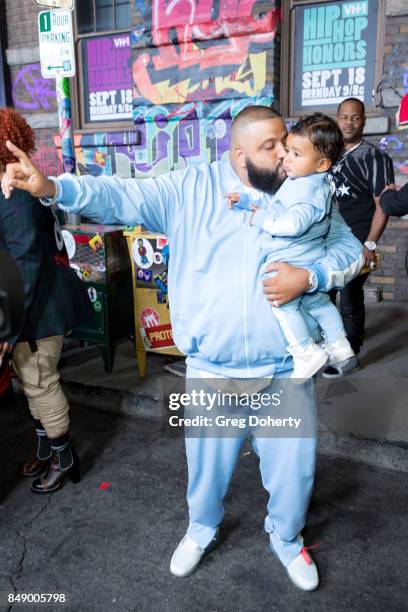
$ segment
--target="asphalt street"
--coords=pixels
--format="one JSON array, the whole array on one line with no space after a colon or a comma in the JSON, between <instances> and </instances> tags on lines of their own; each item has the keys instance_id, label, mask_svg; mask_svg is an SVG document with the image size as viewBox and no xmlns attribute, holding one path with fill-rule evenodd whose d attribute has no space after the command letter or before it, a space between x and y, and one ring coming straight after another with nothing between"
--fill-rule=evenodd
<instances>
[{"instance_id":1,"label":"asphalt street","mask_svg":"<svg viewBox=\"0 0 408 612\"><path fill-rule=\"evenodd\" d=\"M407 611L408 533L408 474L328 456L319 456L315 490L304 535L306 545L321 544L313 552L321 577L321 586L315 593L302 593L290 584L282 567L267 549L267 538L262 528L267 497L260 480L256 457L248 445L243 447L226 504L226 515L220 544L205 560L193 576L186 579L177 579L168 572L170 558L187 525L185 497L186 473L183 439L169 436L161 421L127 417L78 405L72 406L73 427L77 449L82 461L82 481L78 484L67 483L61 491L49 497L35 496L29 491L29 482L17 476L17 467L34 449L33 433L24 402L21 398L6 397L0 405L0 610L37 610L178 612L205 611L213 612L310 610ZM34 604L8 603L9 594L64 594L66 603Z\"/></svg>"}]
</instances>

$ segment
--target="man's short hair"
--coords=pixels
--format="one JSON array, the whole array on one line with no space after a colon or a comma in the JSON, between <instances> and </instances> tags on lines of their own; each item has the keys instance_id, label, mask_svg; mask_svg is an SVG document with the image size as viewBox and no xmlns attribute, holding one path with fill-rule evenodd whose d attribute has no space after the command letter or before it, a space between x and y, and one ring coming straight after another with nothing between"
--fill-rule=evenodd
<instances>
[{"instance_id":1,"label":"man's short hair","mask_svg":"<svg viewBox=\"0 0 408 612\"><path fill-rule=\"evenodd\" d=\"M363 113L364 116L365 114L365 106L363 102L359 99L354 97L350 97L342 101L339 105L337 109L337 113L339 113L342 105L347 102L351 102L359 104Z\"/></svg>"},{"instance_id":2,"label":"man's short hair","mask_svg":"<svg viewBox=\"0 0 408 612\"><path fill-rule=\"evenodd\" d=\"M239 130L248 125L255 122L267 119L280 118L281 116L279 113L270 107L266 106L258 105L252 105L246 107L237 114L232 123L232 127L234 131Z\"/></svg>"},{"instance_id":3,"label":"man's short hair","mask_svg":"<svg viewBox=\"0 0 408 612\"><path fill-rule=\"evenodd\" d=\"M296 134L309 138L315 149L321 153L326 158L330 160L332 165L335 164L342 154L344 147L344 142L342 132L335 121L322 113L315 113L300 120L290 128L290 133Z\"/></svg>"}]
</instances>

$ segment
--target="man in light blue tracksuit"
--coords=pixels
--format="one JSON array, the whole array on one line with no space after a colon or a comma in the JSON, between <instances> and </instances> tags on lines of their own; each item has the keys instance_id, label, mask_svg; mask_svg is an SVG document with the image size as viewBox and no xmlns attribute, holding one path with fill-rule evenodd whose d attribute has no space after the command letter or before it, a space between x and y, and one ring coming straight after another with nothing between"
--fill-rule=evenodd
<instances>
[{"instance_id":1,"label":"man in light blue tracksuit","mask_svg":"<svg viewBox=\"0 0 408 612\"><path fill-rule=\"evenodd\" d=\"M1 187L6 195L13 186L26 189L38 197L51 198L62 210L80 214L102 223L142 224L150 230L162 232L167 236L170 249L168 287L174 338L179 349L187 354L188 378L203 378L205 386L214 379L254 379L252 388L271 395L280 388L277 375L291 376L291 358L286 359L285 340L268 302L284 303L305 292L341 287L358 273L362 262L360 245L336 212L332 211L330 227L326 240L327 255L306 270L283 263L271 264L278 274L263 287L260 278L263 231L246 223L250 212L244 210L231 214L226 205L224 195L231 192L242 192L253 187L267 193L270 200L285 177L281 163L285 153L286 127L279 115L267 107L250 107L239 114L233 124L230 157L222 161L189 167L155 178L139 181L119 178L63 175L57 179L46 179L19 149L9 146L20 162L9 166ZM312 590L318 586L317 569L304 547L300 533L304 525L313 484L316 448L315 436L304 437L259 437L254 440L254 448L259 456L263 483L270 496L265 526L270 536L270 545L285 567L293 583L305 590ZM187 533L178 546L173 556L170 569L176 576L186 576L192 573L214 540L223 517L223 502L244 435L244 431L242 436L185 438L189 478L187 495L190 521ZM297 387L297 401L314 414L315 410L313 382Z\"/></svg>"}]
</instances>

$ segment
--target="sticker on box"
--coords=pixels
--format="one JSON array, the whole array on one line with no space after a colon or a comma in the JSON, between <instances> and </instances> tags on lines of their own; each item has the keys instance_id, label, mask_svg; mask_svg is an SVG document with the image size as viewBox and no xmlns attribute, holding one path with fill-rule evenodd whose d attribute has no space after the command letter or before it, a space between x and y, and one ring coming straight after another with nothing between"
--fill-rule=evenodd
<instances>
[{"instance_id":1,"label":"sticker on box","mask_svg":"<svg viewBox=\"0 0 408 612\"><path fill-rule=\"evenodd\" d=\"M154 263L157 265L159 265L163 263L163 257L161 253L157 251L155 252L154 253Z\"/></svg>"},{"instance_id":2,"label":"sticker on box","mask_svg":"<svg viewBox=\"0 0 408 612\"><path fill-rule=\"evenodd\" d=\"M152 281L152 271L150 270L144 270L140 268L138 268L136 274L137 280L149 283Z\"/></svg>"},{"instance_id":3,"label":"sticker on box","mask_svg":"<svg viewBox=\"0 0 408 612\"><path fill-rule=\"evenodd\" d=\"M162 250L167 244L168 243L167 238L160 236L158 236L157 239L156 244L156 248L160 250Z\"/></svg>"},{"instance_id":4,"label":"sticker on box","mask_svg":"<svg viewBox=\"0 0 408 612\"><path fill-rule=\"evenodd\" d=\"M164 324L166 325L157 326L153 328L149 328L145 330L146 335L150 342L152 350L159 349L169 348L174 347L174 342L172 332L171 324Z\"/></svg>"},{"instance_id":5,"label":"sticker on box","mask_svg":"<svg viewBox=\"0 0 408 612\"><path fill-rule=\"evenodd\" d=\"M167 273L168 272L164 271L159 275L155 277L154 276L154 281L161 292L168 294L166 293L168 292L167 285Z\"/></svg>"},{"instance_id":6,"label":"sticker on box","mask_svg":"<svg viewBox=\"0 0 408 612\"><path fill-rule=\"evenodd\" d=\"M144 345L146 349L151 349L151 343L149 339L146 334L146 332L144 328L140 328L139 331Z\"/></svg>"},{"instance_id":7,"label":"sticker on box","mask_svg":"<svg viewBox=\"0 0 408 612\"><path fill-rule=\"evenodd\" d=\"M102 238L99 234L95 234L89 241L88 243L92 250L96 251L100 250L104 248L104 243Z\"/></svg>"},{"instance_id":8,"label":"sticker on box","mask_svg":"<svg viewBox=\"0 0 408 612\"><path fill-rule=\"evenodd\" d=\"M158 312L154 308L150 307L146 307L141 311L139 316L141 324L145 328L154 327L160 325L160 316Z\"/></svg>"},{"instance_id":9,"label":"sticker on box","mask_svg":"<svg viewBox=\"0 0 408 612\"><path fill-rule=\"evenodd\" d=\"M150 268L153 264L154 260L154 254L153 247L147 239L139 237L133 241L132 249L132 253L133 259L136 264L139 268L146 269Z\"/></svg>"},{"instance_id":10,"label":"sticker on box","mask_svg":"<svg viewBox=\"0 0 408 612\"><path fill-rule=\"evenodd\" d=\"M88 289L88 293L90 300L92 303L96 302L97 298L97 292L95 288L93 287L89 287Z\"/></svg>"}]
</instances>

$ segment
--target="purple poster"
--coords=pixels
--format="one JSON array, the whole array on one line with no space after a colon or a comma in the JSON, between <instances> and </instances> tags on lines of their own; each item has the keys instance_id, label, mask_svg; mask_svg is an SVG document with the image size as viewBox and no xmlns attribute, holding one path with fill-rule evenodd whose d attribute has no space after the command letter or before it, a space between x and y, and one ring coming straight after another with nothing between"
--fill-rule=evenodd
<instances>
[{"instance_id":1,"label":"purple poster","mask_svg":"<svg viewBox=\"0 0 408 612\"><path fill-rule=\"evenodd\" d=\"M85 85L84 89L85 117L86 122L121 121L130 119L132 115L132 106L131 61L130 34L123 34L113 35L84 40L83 44Z\"/></svg>"}]
</instances>

